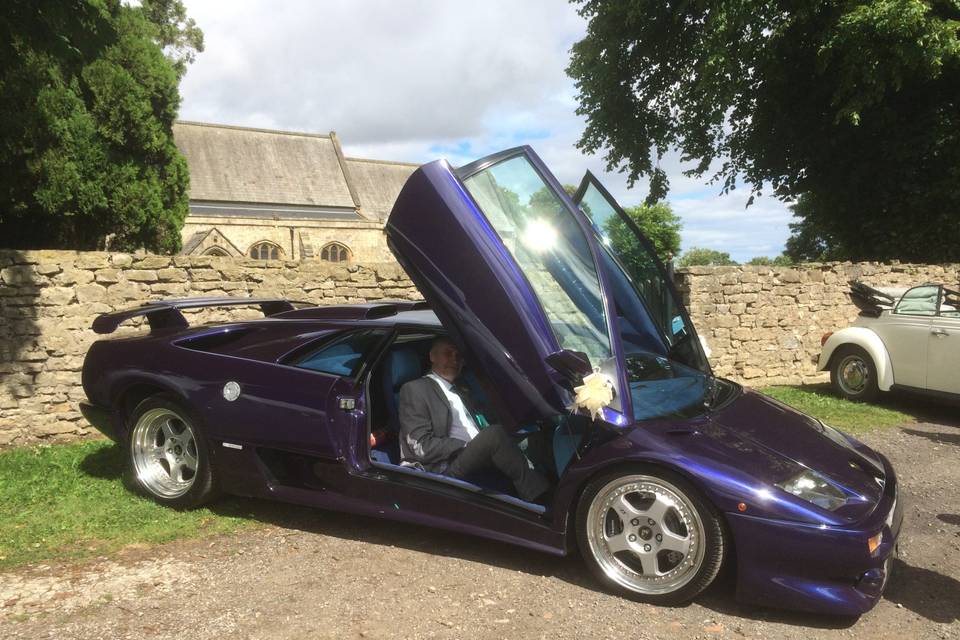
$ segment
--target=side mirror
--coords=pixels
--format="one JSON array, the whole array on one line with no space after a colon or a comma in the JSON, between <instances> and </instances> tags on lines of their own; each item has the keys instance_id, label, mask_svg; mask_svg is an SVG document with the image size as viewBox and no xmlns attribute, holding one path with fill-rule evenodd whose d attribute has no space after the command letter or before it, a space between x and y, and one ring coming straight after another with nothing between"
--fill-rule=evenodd
<instances>
[{"instance_id":1,"label":"side mirror","mask_svg":"<svg viewBox=\"0 0 960 640\"><path fill-rule=\"evenodd\" d=\"M589 374L593 371L588 358L585 353L563 349L547 356L545 360L552 368L569 380L579 383L582 377Z\"/></svg>"}]
</instances>

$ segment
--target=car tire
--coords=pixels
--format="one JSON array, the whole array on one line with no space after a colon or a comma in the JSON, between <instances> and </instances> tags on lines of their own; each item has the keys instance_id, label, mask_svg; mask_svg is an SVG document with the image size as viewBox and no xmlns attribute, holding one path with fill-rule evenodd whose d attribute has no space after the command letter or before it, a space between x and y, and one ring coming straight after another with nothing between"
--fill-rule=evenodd
<instances>
[{"instance_id":1,"label":"car tire","mask_svg":"<svg viewBox=\"0 0 960 640\"><path fill-rule=\"evenodd\" d=\"M878 377L876 366L872 358L863 348L856 345L845 345L838 348L833 356L830 371L831 385L838 395L851 401L864 402L874 401L879 396Z\"/></svg>"},{"instance_id":2,"label":"car tire","mask_svg":"<svg viewBox=\"0 0 960 640\"><path fill-rule=\"evenodd\" d=\"M128 484L138 492L152 498L159 503L179 509L191 509L212 501L218 494L208 446L191 413L172 398L165 395L154 395L140 402L131 414L128 422L125 442Z\"/></svg>"},{"instance_id":3,"label":"car tire","mask_svg":"<svg viewBox=\"0 0 960 640\"><path fill-rule=\"evenodd\" d=\"M588 483L578 503L575 525L580 552L591 571L604 586L615 592L635 600L659 605L674 606L690 601L710 585L720 572L729 544L724 524L720 515L693 486L678 475L664 470L639 466L604 474Z\"/></svg>"}]
</instances>

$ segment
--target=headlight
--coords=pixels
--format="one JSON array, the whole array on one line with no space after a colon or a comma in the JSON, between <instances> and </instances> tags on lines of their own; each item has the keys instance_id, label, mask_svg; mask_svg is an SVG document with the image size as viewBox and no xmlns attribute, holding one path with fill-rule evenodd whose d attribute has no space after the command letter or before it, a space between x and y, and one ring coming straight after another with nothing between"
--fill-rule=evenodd
<instances>
[{"instance_id":1,"label":"headlight","mask_svg":"<svg viewBox=\"0 0 960 640\"><path fill-rule=\"evenodd\" d=\"M847 496L843 491L821 475L811 470L807 469L785 481L777 484L776 486L789 493L822 508L833 511L844 505L847 501Z\"/></svg>"}]
</instances>

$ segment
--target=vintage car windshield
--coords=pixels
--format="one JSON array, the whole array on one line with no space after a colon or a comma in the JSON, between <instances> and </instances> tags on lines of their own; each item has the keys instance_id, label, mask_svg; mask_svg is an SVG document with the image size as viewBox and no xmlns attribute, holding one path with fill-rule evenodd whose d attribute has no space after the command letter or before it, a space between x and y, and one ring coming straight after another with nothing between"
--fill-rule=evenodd
<instances>
[{"instance_id":1,"label":"vintage car windshield","mask_svg":"<svg viewBox=\"0 0 960 640\"><path fill-rule=\"evenodd\" d=\"M466 178L463 182L521 270L537 296L561 348L586 354L593 367L605 366L613 355L598 275L585 233L560 199L525 156L518 155L497 163Z\"/></svg>"}]
</instances>

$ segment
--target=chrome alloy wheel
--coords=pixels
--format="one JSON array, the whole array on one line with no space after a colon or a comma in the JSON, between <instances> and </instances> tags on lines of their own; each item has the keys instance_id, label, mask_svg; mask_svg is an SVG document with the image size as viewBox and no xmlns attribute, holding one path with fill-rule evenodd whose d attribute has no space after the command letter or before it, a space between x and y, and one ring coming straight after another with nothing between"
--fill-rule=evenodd
<instances>
[{"instance_id":1,"label":"chrome alloy wheel","mask_svg":"<svg viewBox=\"0 0 960 640\"><path fill-rule=\"evenodd\" d=\"M151 493L162 498L178 498L187 493L193 485L197 475L198 466L197 437L191 425L175 412L164 408L156 408L147 411L139 418L132 430L130 444L134 471L140 483Z\"/></svg>"},{"instance_id":2,"label":"chrome alloy wheel","mask_svg":"<svg viewBox=\"0 0 960 640\"><path fill-rule=\"evenodd\" d=\"M863 358L855 354L851 354L844 357L839 364L837 368L838 373L837 380L843 392L849 395L854 396L861 394L866 389L869 379L869 369Z\"/></svg>"},{"instance_id":3,"label":"chrome alloy wheel","mask_svg":"<svg viewBox=\"0 0 960 640\"><path fill-rule=\"evenodd\" d=\"M631 475L617 478L603 487L591 502L587 517L586 534L591 553L606 575L617 584L636 593L646 595L666 594L680 589L694 578L703 564L705 553L705 531L699 515L689 498L675 486L657 477L642 475Z\"/></svg>"}]
</instances>

